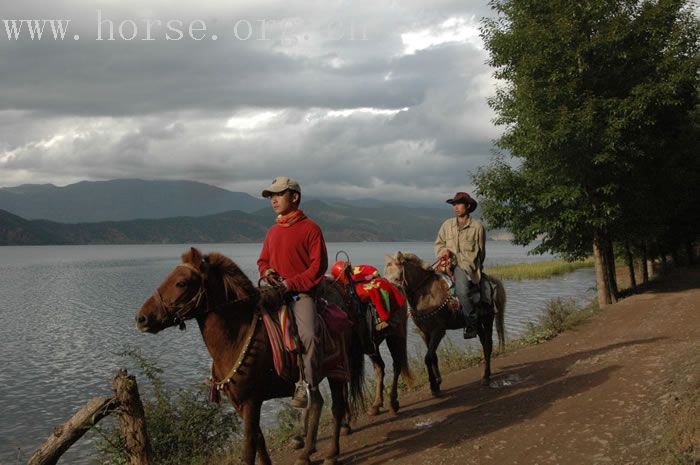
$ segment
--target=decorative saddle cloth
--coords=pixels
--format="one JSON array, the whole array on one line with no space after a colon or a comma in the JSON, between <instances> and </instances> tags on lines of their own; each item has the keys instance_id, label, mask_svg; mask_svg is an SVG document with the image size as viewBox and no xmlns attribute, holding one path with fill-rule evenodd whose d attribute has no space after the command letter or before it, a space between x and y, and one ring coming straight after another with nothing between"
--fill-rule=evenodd
<instances>
[{"instance_id":1,"label":"decorative saddle cloth","mask_svg":"<svg viewBox=\"0 0 700 465\"><path fill-rule=\"evenodd\" d=\"M317 330L323 345L322 376L350 381L349 365L345 340L341 335L351 327L352 323L342 309L320 297L316 302L317 311L320 317ZM289 381L295 381L299 372L297 360L297 350L293 335L292 324L287 306L283 304L277 311L262 311L262 317L270 342L275 370L279 376Z\"/></svg>"},{"instance_id":2,"label":"decorative saddle cloth","mask_svg":"<svg viewBox=\"0 0 700 465\"><path fill-rule=\"evenodd\" d=\"M399 290L387 280L381 277L379 272L376 267L364 264L353 267L350 273L352 284L356 293L360 300L364 305L372 304L370 307L374 308L380 321L389 321L393 313L405 305L405 298ZM343 279L343 283L347 285L347 280Z\"/></svg>"}]
</instances>

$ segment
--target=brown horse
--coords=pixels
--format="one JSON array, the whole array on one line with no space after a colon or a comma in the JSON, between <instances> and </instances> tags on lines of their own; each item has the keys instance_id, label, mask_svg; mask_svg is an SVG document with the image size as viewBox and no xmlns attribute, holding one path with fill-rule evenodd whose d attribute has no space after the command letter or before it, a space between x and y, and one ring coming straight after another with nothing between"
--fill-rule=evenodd
<instances>
[{"instance_id":1,"label":"brown horse","mask_svg":"<svg viewBox=\"0 0 700 465\"><path fill-rule=\"evenodd\" d=\"M259 462L265 464L271 463L260 426L260 411L263 400L292 396L295 382L286 380L276 374L268 335L260 321L261 290L255 287L234 262L221 254L215 253L203 256L197 249L193 248L182 256L182 260L146 301L136 315L137 328L143 332L156 333L170 326L183 325L185 320L196 319L206 346L212 358L212 376L216 382L216 387L227 395L244 421L243 463L253 465L257 452ZM351 378L350 386L343 380L328 378L331 390L334 425L333 439L323 464L335 464L339 453L339 438L342 420L362 405L363 364L364 360L359 340L347 331L345 335L347 344ZM305 444L295 463L299 465L310 464L310 456L315 450L319 419L324 399L318 394L311 396L308 411Z\"/></svg>"},{"instance_id":2,"label":"brown horse","mask_svg":"<svg viewBox=\"0 0 700 465\"><path fill-rule=\"evenodd\" d=\"M410 313L419 332L427 347L425 362L428 373L431 391L436 397L440 392L441 377L438 364L437 349L447 329L459 329L466 325L461 311L453 311L448 304L450 293L442 278L432 268L414 254L398 252L395 257L386 256L384 275L388 280L404 289L411 308ZM506 294L502 282L494 277L488 276L487 278L496 290L492 305L477 305L477 332L482 346L485 366L481 385L489 385L491 370L491 357L493 345L493 325L495 320L500 350L504 349L504 315L506 300Z\"/></svg>"}]
</instances>

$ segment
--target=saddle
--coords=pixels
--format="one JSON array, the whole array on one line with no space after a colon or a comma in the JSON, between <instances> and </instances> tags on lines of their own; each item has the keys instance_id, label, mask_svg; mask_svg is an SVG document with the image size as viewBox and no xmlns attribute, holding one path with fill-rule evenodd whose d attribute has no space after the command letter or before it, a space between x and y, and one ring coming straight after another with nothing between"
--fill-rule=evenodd
<instances>
[{"instance_id":1,"label":"saddle","mask_svg":"<svg viewBox=\"0 0 700 465\"><path fill-rule=\"evenodd\" d=\"M261 290L261 300L259 306L262 318L270 343L275 370L279 376L288 381L295 381L299 372L297 360L297 349L294 338L290 313L279 292L265 291ZM349 381L350 377L347 349L343 335L352 325L344 311L334 304L322 298L316 298L316 307L319 315L317 331L323 347L323 359L321 365L321 376Z\"/></svg>"},{"instance_id":2,"label":"saddle","mask_svg":"<svg viewBox=\"0 0 700 465\"><path fill-rule=\"evenodd\" d=\"M480 303L490 308L491 308L495 305L497 292L497 287L487 274L482 272L482 276L480 288ZM442 280L449 292L450 298L448 305L451 310L458 310L462 307L457 298L455 284L452 277L444 273L436 272L436 273ZM453 306L457 306L454 309Z\"/></svg>"}]
</instances>

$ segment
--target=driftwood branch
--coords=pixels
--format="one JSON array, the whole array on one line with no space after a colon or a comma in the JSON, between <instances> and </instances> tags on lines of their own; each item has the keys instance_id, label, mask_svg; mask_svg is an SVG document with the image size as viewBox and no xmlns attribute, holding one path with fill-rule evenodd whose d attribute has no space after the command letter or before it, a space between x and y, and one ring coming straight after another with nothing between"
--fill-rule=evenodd
<instances>
[{"instance_id":1,"label":"driftwood branch","mask_svg":"<svg viewBox=\"0 0 700 465\"><path fill-rule=\"evenodd\" d=\"M95 397L90 400L68 420L63 424L57 427L49 438L31 457L28 462L28 465L55 465L58 461L61 455L66 452L70 446L83 436L90 428L100 420L111 413L117 405L113 398Z\"/></svg>"},{"instance_id":2,"label":"driftwood branch","mask_svg":"<svg viewBox=\"0 0 700 465\"><path fill-rule=\"evenodd\" d=\"M121 430L125 440L130 465L150 465L152 461L152 452L146 429L146 425L144 411L134 376L129 376L126 371L122 369L117 372L112 384L116 399L120 406L117 414Z\"/></svg>"},{"instance_id":3,"label":"driftwood branch","mask_svg":"<svg viewBox=\"0 0 700 465\"><path fill-rule=\"evenodd\" d=\"M143 405L140 398L135 378L122 369L117 372L111 383L115 394L114 398L96 397L91 399L65 423L56 428L45 444L38 449L28 461L28 465L56 465L62 454L100 420L111 413L116 413L125 440L130 465L152 465L152 453L146 430L146 426Z\"/></svg>"}]
</instances>

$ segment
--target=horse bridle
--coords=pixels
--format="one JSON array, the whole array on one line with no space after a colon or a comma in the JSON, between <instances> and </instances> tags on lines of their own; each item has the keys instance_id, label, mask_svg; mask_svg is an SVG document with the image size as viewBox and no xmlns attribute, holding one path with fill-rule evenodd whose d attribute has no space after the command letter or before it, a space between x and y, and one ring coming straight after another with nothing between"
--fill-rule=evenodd
<instances>
[{"instance_id":1,"label":"horse bridle","mask_svg":"<svg viewBox=\"0 0 700 465\"><path fill-rule=\"evenodd\" d=\"M189 319L195 318L230 305L251 299L252 297L248 296L223 303L225 304L212 308L208 304L206 308L202 308L201 303L202 299L206 297L206 290L204 274L194 266L188 263L179 264L175 267L183 267L189 269L199 277L200 281L199 289L187 302L178 303L176 299L174 302L166 302L157 288L154 291L153 296L159 309L168 315L172 315L172 322L182 330L186 329L185 321Z\"/></svg>"},{"instance_id":2,"label":"horse bridle","mask_svg":"<svg viewBox=\"0 0 700 465\"><path fill-rule=\"evenodd\" d=\"M406 298L410 297L426 282L435 274L435 266L439 264L444 258L438 258L434 263L430 265L426 271L432 271L432 274L428 274L417 284L413 288L409 293L408 288L408 284L405 275L405 262L396 262L400 265L401 275L401 280L400 278L401 285L406 292Z\"/></svg>"},{"instance_id":3,"label":"horse bridle","mask_svg":"<svg viewBox=\"0 0 700 465\"><path fill-rule=\"evenodd\" d=\"M203 274L196 268L190 264L179 264L175 267L183 267L189 269L199 277L200 283L198 291L194 294L192 298L185 302L179 303L177 299L173 302L165 302L157 287L153 293L153 297L158 308L168 315L173 315L172 320L175 325L178 325L181 330L185 330L185 320L198 316L196 313L200 308L201 301L206 296L206 288Z\"/></svg>"}]
</instances>

